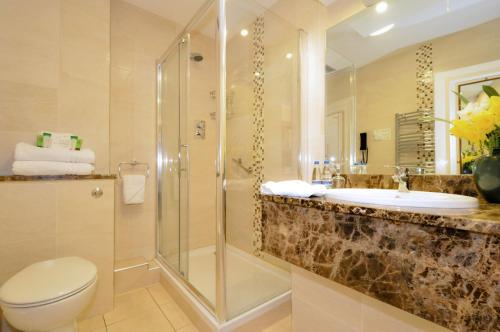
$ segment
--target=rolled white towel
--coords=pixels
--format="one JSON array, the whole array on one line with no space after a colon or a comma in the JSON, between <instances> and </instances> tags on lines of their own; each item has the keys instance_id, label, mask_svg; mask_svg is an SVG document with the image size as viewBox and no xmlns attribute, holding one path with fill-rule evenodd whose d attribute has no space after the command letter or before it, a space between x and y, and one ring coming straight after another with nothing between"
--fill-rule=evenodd
<instances>
[{"instance_id":1,"label":"rolled white towel","mask_svg":"<svg viewBox=\"0 0 500 332\"><path fill-rule=\"evenodd\" d=\"M70 150L59 148L43 148L25 143L17 143L15 150L15 161L54 161L59 162L82 163L92 164L95 163L95 153L89 149L84 149L79 151L75 150Z\"/></svg>"},{"instance_id":2,"label":"rolled white towel","mask_svg":"<svg viewBox=\"0 0 500 332\"><path fill-rule=\"evenodd\" d=\"M15 175L36 176L47 175L45 176L68 175L87 175L91 174L94 170L94 166L90 164L84 163L50 162L52 161L15 161L13 164L12 170Z\"/></svg>"},{"instance_id":3,"label":"rolled white towel","mask_svg":"<svg viewBox=\"0 0 500 332\"><path fill-rule=\"evenodd\" d=\"M141 204L144 202L145 186L145 181L146 177L143 175L129 174L131 175L124 175L122 182L123 200L124 204Z\"/></svg>"},{"instance_id":4,"label":"rolled white towel","mask_svg":"<svg viewBox=\"0 0 500 332\"><path fill-rule=\"evenodd\" d=\"M298 180L291 180L287 181L274 182L270 181L261 185L261 193L268 195L278 195L296 197L301 197L322 196L326 194L327 190L324 185L316 184L312 185L306 182Z\"/></svg>"}]
</instances>

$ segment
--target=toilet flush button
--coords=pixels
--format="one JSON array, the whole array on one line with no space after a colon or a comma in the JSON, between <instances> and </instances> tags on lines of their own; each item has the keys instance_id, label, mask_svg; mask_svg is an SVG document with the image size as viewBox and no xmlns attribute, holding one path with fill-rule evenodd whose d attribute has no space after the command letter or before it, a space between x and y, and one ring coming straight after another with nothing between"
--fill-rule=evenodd
<instances>
[{"instance_id":1,"label":"toilet flush button","mask_svg":"<svg viewBox=\"0 0 500 332\"><path fill-rule=\"evenodd\" d=\"M96 198L96 199L101 197L103 194L103 190L99 187L95 187L97 188L93 189L91 193L92 197Z\"/></svg>"}]
</instances>

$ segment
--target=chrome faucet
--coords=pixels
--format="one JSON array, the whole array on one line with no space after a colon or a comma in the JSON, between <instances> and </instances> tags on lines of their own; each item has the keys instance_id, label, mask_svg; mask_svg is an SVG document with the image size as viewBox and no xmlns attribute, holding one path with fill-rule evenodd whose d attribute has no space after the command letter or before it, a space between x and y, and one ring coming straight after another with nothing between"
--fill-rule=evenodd
<instances>
[{"instance_id":1,"label":"chrome faucet","mask_svg":"<svg viewBox=\"0 0 500 332\"><path fill-rule=\"evenodd\" d=\"M402 193L408 193L409 191L408 185L409 177L409 169L404 167L399 166L395 166L395 173L392 177L393 180L399 184L398 187L398 191Z\"/></svg>"}]
</instances>

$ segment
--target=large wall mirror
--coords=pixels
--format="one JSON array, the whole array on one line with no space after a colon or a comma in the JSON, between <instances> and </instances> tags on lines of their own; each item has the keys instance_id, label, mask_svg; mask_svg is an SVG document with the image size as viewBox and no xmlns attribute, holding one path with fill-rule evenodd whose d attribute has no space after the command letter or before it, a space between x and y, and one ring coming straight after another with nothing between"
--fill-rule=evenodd
<instances>
[{"instance_id":1,"label":"large wall mirror","mask_svg":"<svg viewBox=\"0 0 500 332\"><path fill-rule=\"evenodd\" d=\"M366 9L327 30L325 138L325 157L342 166L343 172L378 174L391 174L395 165L408 167L411 172L422 174L457 174L470 172L463 158L467 153L467 144L449 135L449 124L435 119L453 120L457 118L461 105L457 93L467 96L467 100L480 102L485 97L481 85L490 85L500 89L500 0L388 0L383 1L364 1Z\"/></svg>"}]
</instances>

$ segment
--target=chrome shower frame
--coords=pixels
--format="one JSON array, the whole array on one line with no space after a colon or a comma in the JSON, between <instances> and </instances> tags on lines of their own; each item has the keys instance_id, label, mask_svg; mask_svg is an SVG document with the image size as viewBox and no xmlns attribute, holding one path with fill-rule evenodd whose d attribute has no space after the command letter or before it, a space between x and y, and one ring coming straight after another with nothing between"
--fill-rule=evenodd
<instances>
[{"instance_id":1,"label":"chrome shower frame","mask_svg":"<svg viewBox=\"0 0 500 332\"><path fill-rule=\"evenodd\" d=\"M225 92L225 82L226 60L225 54L226 40L226 33L225 0L209 0L204 4L167 50L158 60L156 65L157 81L156 93L157 137L156 151L157 159L157 174L156 189L157 195L156 218L156 249L157 257L164 266L180 283L185 285L190 294L197 298L201 304L215 316L220 323L227 320L225 267L225 252L226 248L225 227L225 171L226 167L225 154L226 126L225 121L226 117ZM189 40L190 32L201 20L207 13L212 6L217 6L217 35L216 40L218 68L219 88L217 116L218 140L216 165L217 171L217 186L216 239L216 300L214 305L199 291L190 283L187 276L181 274L178 270L171 266L160 253L159 231L161 216L162 193L161 188L162 182L162 164L163 160L162 149L162 125L164 121L161 114L162 65L169 55L184 41ZM188 95L187 86L182 88L186 97ZM185 76L189 80L189 65ZM184 59L189 63L190 50L187 51L188 59ZM187 97L185 99L182 103L188 103ZM189 103L185 108L189 109Z\"/></svg>"},{"instance_id":2,"label":"chrome shower frame","mask_svg":"<svg viewBox=\"0 0 500 332\"><path fill-rule=\"evenodd\" d=\"M204 306L221 323L228 322L226 268L226 172L227 168L226 143L227 135L226 131L227 107L226 103L227 43L227 33L226 0L208 0L199 10L190 22L177 37L157 62L157 184L157 196L156 219L157 232L156 241L157 258L173 277L181 284L186 286L186 290ZM187 276L183 275L163 258L160 252L159 230L161 217L162 191L162 165L163 161L162 150L162 125L166 119L162 119L161 113L162 77L162 64L184 39L189 42L190 33L193 29L205 16L208 12L215 8L217 12L216 45L216 55L218 87L218 91L214 91L213 96L217 103L216 115L217 127L216 185L216 265L215 304L210 303L205 296L190 283ZM299 70L297 78L299 80L296 93L299 97L297 101L298 115L297 124L301 134L305 120L302 116L302 102L304 95L307 91L303 89L301 83L305 73L301 71L305 67L306 61L305 51L307 43L307 35L304 31L299 29L297 39L299 55ZM302 135L299 134L297 157L297 175L299 179L303 177L305 157L300 151L307 151L302 142ZM188 86L179 88L185 93L184 97L189 96ZM188 49L187 58L182 60L190 64L190 50ZM188 100L182 101L188 111L189 107ZM189 81L189 64L185 75Z\"/></svg>"}]
</instances>

